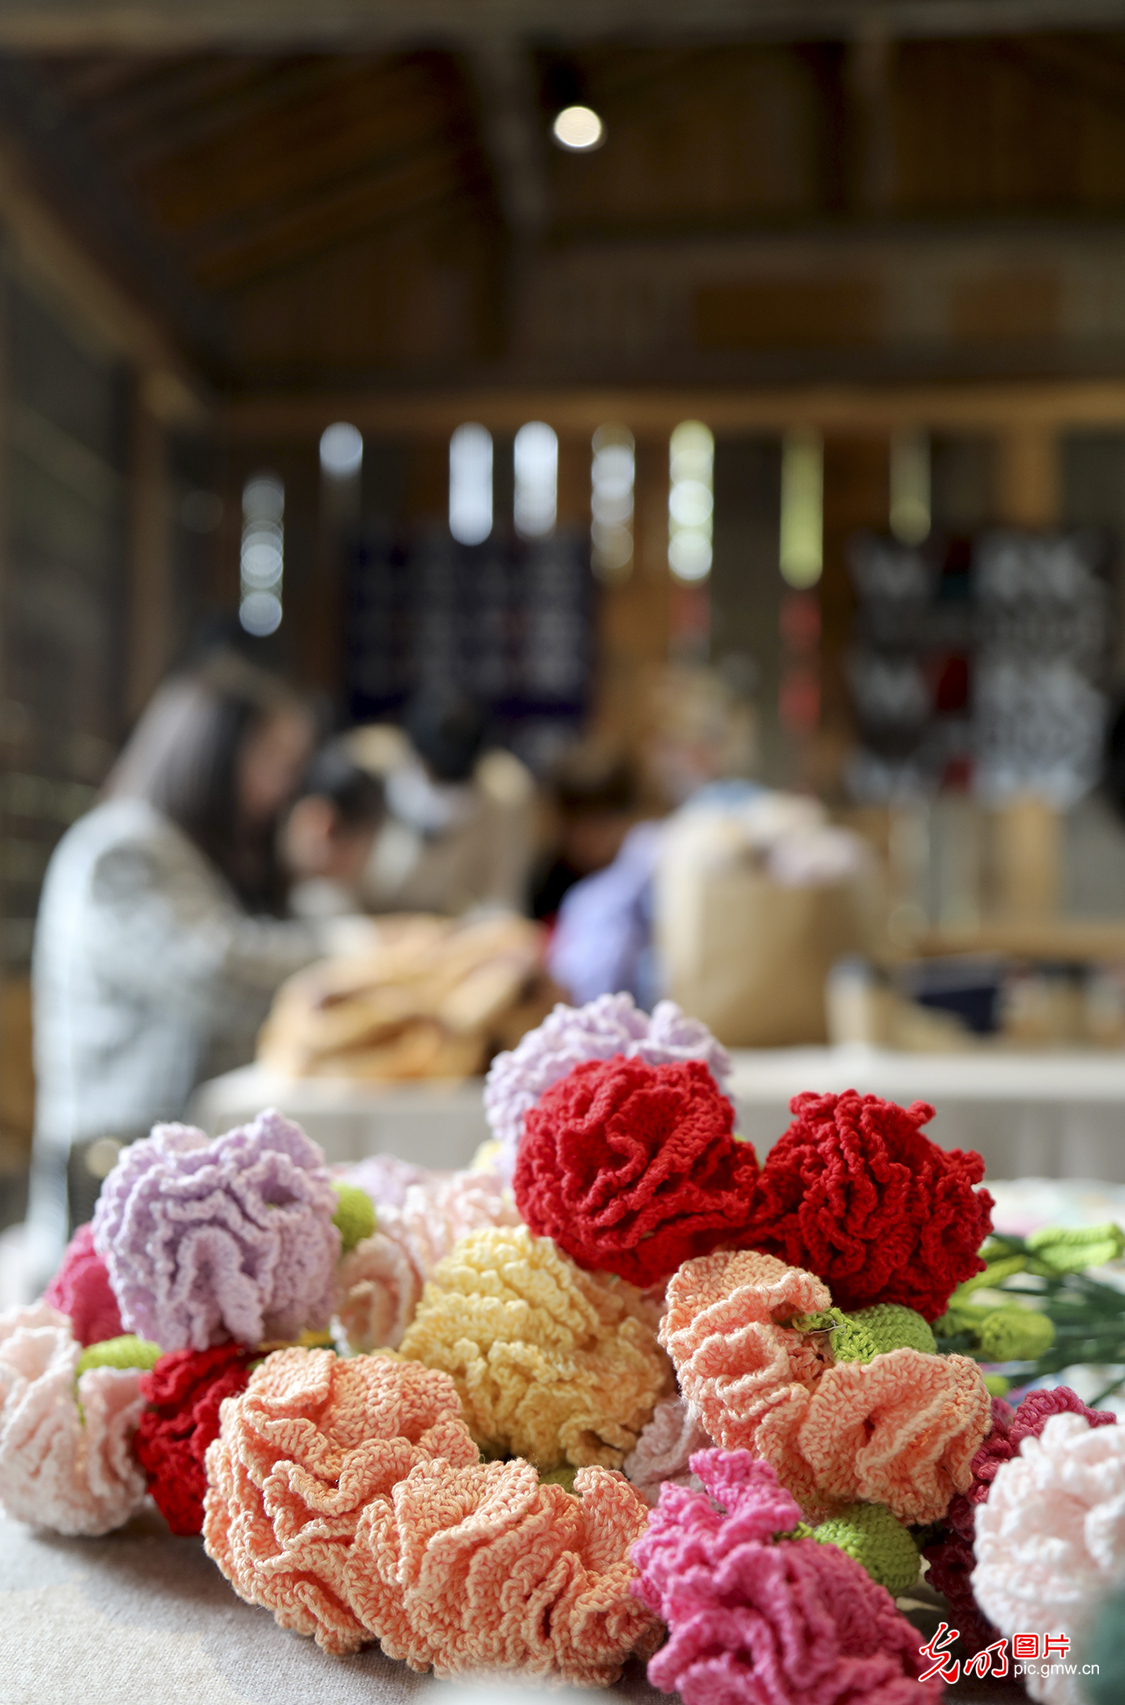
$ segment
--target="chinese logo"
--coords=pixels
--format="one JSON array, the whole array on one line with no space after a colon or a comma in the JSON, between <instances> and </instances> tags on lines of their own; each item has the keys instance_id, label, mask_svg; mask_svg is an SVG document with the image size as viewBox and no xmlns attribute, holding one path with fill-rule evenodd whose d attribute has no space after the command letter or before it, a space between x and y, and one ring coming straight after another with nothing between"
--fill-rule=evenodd
<instances>
[{"instance_id":1,"label":"chinese logo","mask_svg":"<svg viewBox=\"0 0 1125 1705\"><path fill-rule=\"evenodd\" d=\"M956 1683L962 1676L975 1677L1061 1673L1066 1674L1097 1673L1097 1666L1065 1663L1072 1642L1066 1634L1015 1633L1010 1637L1001 1638L967 1659L953 1658L950 1649L961 1636L943 1620L934 1635L920 1650L921 1657L929 1661L929 1666L918 1676L919 1682L938 1677L947 1683Z\"/></svg>"}]
</instances>

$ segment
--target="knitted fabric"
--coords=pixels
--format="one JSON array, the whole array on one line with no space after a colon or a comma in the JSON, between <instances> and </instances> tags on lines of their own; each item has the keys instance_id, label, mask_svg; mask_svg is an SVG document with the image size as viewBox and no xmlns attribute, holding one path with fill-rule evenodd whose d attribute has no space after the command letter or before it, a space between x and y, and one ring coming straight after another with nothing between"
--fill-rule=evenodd
<instances>
[{"instance_id":1,"label":"knitted fabric","mask_svg":"<svg viewBox=\"0 0 1125 1705\"><path fill-rule=\"evenodd\" d=\"M661 1485L668 1481L682 1485L698 1485L690 1471L690 1457L695 1451L709 1447L712 1441L688 1408L680 1393L658 1401L651 1419L643 1429L635 1447L624 1460L623 1471L647 1503L655 1506Z\"/></svg>"},{"instance_id":2,"label":"knitted fabric","mask_svg":"<svg viewBox=\"0 0 1125 1705\"><path fill-rule=\"evenodd\" d=\"M1091 1410L1067 1387L1030 1392L1015 1410L1001 1399L991 1401L991 1429L972 1460L970 1486L952 1500L944 1520L944 1532L922 1549L929 1566L928 1581L949 1600L966 1652L981 1650L999 1635L977 1607L970 1579L976 1561L973 1546L977 1506L986 1502L998 1469L1018 1454L1024 1438L1038 1437L1051 1415L1069 1413L1081 1416L1092 1428L1116 1423L1113 1412Z\"/></svg>"},{"instance_id":3,"label":"knitted fabric","mask_svg":"<svg viewBox=\"0 0 1125 1705\"><path fill-rule=\"evenodd\" d=\"M1125 1428L1119 1424L1091 1427L1082 1415L1068 1413L1049 1416L1039 1437L1025 1437L1019 1454L998 1467L987 1502L977 1506L973 1591L983 1612L1005 1636L1028 1629L1081 1637L1099 1599L1125 1576ZM1050 1705L1081 1705L1080 1682L1052 1668L1052 1674L1027 1677L1029 1696Z\"/></svg>"},{"instance_id":4,"label":"knitted fabric","mask_svg":"<svg viewBox=\"0 0 1125 1705\"><path fill-rule=\"evenodd\" d=\"M478 1453L461 1418L453 1383L442 1374L388 1357L337 1358L331 1351L290 1348L270 1355L253 1373L244 1393L222 1403L219 1437L207 1449L203 1532L207 1551L243 1599L270 1609L279 1625L313 1636L323 1649L340 1654L358 1649L370 1636L349 1603L350 1554L361 1514L372 1499L388 1494L417 1465L439 1457L461 1468L477 1462Z\"/></svg>"},{"instance_id":5,"label":"knitted fabric","mask_svg":"<svg viewBox=\"0 0 1125 1705\"><path fill-rule=\"evenodd\" d=\"M252 1123L209 1141L202 1131L182 1125L158 1125L151 1136L126 1148L102 1187L93 1222L96 1248L105 1260L125 1325L169 1350L202 1349L231 1338L247 1344L295 1337L303 1327L326 1327L331 1312L340 1239L333 1221L338 1202L320 1152L297 1125L268 1110Z\"/></svg>"},{"instance_id":6,"label":"knitted fabric","mask_svg":"<svg viewBox=\"0 0 1125 1705\"><path fill-rule=\"evenodd\" d=\"M637 1574L627 1552L644 1531L648 1511L643 1501L620 1476L599 1468L582 1468L575 1477L575 1496L557 1485L543 1485L530 1463L515 1460L459 1467L438 1460L419 1465L389 1491L370 1500L358 1523L349 1574L349 1603L359 1621L377 1637L385 1654L444 1677L517 1671L524 1678L600 1686L615 1682L629 1654L650 1655L661 1637L659 1623L631 1592Z\"/></svg>"},{"instance_id":7,"label":"knitted fabric","mask_svg":"<svg viewBox=\"0 0 1125 1705\"><path fill-rule=\"evenodd\" d=\"M836 1503L866 1501L886 1504L900 1521L927 1522L940 1518L954 1493L969 1485L971 1459L984 1437L990 1421L990 1401L977 1365L966 1357L930 1355L906 1346L860 1361L831 1363L825 1332L803 1332L781 1322L823 1311L831 1301L825 1286L811 1274L755 1252L720 1253L685 1264L670 1281L660 1339L672 1356L686 1401L712 1438L728 1449L744 1448L768 1461L808 1515L829 1513Z\"/></svg>"},{"instance_id":8,"label":"knitted fabric","mask_svg":"<svg viewBox=\"0 0 1125 1705\"><path fill-rule=\"evenodd\" d=\"M372 1235L376 1228L376 1217L374 1205L370 1196L360 1188L341 1179L333 1179L333 1185L337 1198L337 1205L333 1220L340 1235L341 1252L350 1251L363 1239Z\"/></svg>"},{"instance_id":9,"label":"knitted fabric","mask_svg":"<svg viewBox=\"0 0 1125 1705\"><path fill-rule=\"evenodd\" d=\"M559 1003L543 1023L525 1035L514 1050L497 1055L487 1076L484 1096L486 1117L500 1148L496 1163L501 1176L511 1178L523 1132L524 1116L547 1089L581 1063L592 1060L606 1061L618 1054L654 1065L689 1059L702 1059L721 1089L725 1089L731 1070L730 1057L702 1023L686 1017L673 1001L660 1001L650 1017L635 1006L631 995L604 995L578 1009Z\"/></svg>"},{"instance_id":10,"label":"knitted fabric","mask_svg":"<svg viewBox=\"0 0 1125 1705\"><path fill-rule=\"evenodd\" d=\"M642 1598L669 1625L669 1641L648 1664L648 1680L666 1692L678 1692L686 1705L887 1705L917 1705L942 1698L943 1684L937 1677L921 1684L920 1636L896 1609L890 1594L839 1548L807 1538L777 1538L795 1528L801 1514L769 1466L740 1451L696 1452L691 1464L707 1489L703 1493L666 1485L645 1534L633 1548Z\"/></svg>"},{"instance_id":11,"label":"knitted fabric","mask_svg":"<svg viewBox=\"0 0 1125 1705\"><path fill-rule=\"evenodd\" d=\"M122 1525L145 1501L144 1477L131 1452L131 1436L143 1403L139 1389L140 1369L100 1366L77 1375L82 1348L65 1316L42 1302L0 1314L0 1503L14 1518L67 1535L100 1535Z\"/></svg>"},{"instance_id":12,"label":"knitted fabric","mask_svg":"<svg viewBox=\"0 0 1125 1705\"><path fill-rule=\"evenodd\" d=\"M513 1182L516 1202L527 1224L539 1235L550 1236L583 1267L610 1271L642 1288L665 1278L687 1258L706 1253L718 1244L744 1242L759 1168L753 1148L733 1137L733 1108L700 1060L657 1065L617 1058L607 1062L587 1062L547 1090L527 1115Z\"/></svg>"},{"instance_id":13,"label":"knitted fabric","mask_svg":"<svg viewBox=\"0 0 1125 1705\"><path fill-rule=\"evenodd\" d=\"M471 1232L435 1270L400 1353L451 1374L473 1433L489 1455L523 1455L546 1471L565 1464L617 1467L635 1444L658 1399L671 1388L670 1368L645 1320L643 1301L632 1288L605 1275L582 1272L550 1240L534 1238L526 1227L495 1228Z\"/></svg>"},{"instance_id":14,"label":"knitted fabric","mask_svg":"<svg viewBox=\"0 0 1125 1705\"><path fill-rule=\"evenodd\" d=\"M123 1369L135 1369L143 1374L152 1368L161 1355L160 1347L131 1334L104 1340L83 1349L76 1365L76 1378L80 1378L89 1369L97 1367L109 1367Z\"/></svg>"},{"instance_id":15,"label":"knitted fabric","mask_svg":"<svg viewBox=\"0 0 1125 1705\"><path fill-rule=\"evenodd\" d=\"M936 1339L928 1323L915 1311L896 1305L877 1305L849 1316L835 1307L815 1316L804 1316L792 1323L803 1331L827 1330L831 1332L831 1349L834 1361L868 1361L878 1354L902 1347L912 1347L927 1353L936 1353Z\"/></svg>"},{"instance_id":16,"label":"knitted fabric","mask_svg":"<svg viewBox=\"0 0 1125 1705\"><path fill-rule=\"evenodd\" d=\"M873 1579L895 1596L905 1593L917 1583L920 1565L918 1547L909 1531L881 1504L860 1503L849 1506L817 1526L812 1536L818 1543L835 1545L859 1563Z\"/></svg>"},{"instance_id":17,"label":"knitted fabric","mask_svg":"<svg viewBox=\"0 0 1125 1705\"><path fill-rule=\"evenodd\" d=\"M86 1345L121 1335L123 1328L118 1305L111 1286L106 1265L94 1248L92 1224L87 1223L78 1228L64 1252L59 1269L43 1294L43 1302L70 1318L73 1335L81 1344Z\"/></svg>"},{"instance_id":18,"label":"knitted fabric","mask_svg":"<svg viewBox=\"0 0 1125 1705\"><path fill-rule=\"evenodd\" d=\"M219 1433L220 1406L224 1398L237 1395L245 1389L254 1352L229 1344L202 1351L175 1351L161 1357L155 1368L141 1379L140 1388L147 1405L139 1419L133 1447L147 1477L149 1491L173 1533L185 1536L201 1533L203 1524L203 1501L207 1485L204 1461L206 1450Z\"/></svg>"},{"instance_id":19,"label":"knitted fabric","mask_svg":"<svg viewBox=\"0 0 1125 1705\"><path fill-rule=\"evenodd\" d=\"M401 1203L380 1208L378 1231L345 1257L337 1274L341 1297L337 1310L352 1350L397 1347L414 1314L425 1280L467 1232L486 1226L520 1224L519 1215L509 1192L495 1176L470 1170L432 1175L428 1183L411 1183L403 1189Z\"/></svg>"},{"instance_id":20,"label":"knitted fabric","mask_svg":"<svg viewBox=\"0 0 1125 1705\"><path fill-rule=\"evenodd\" d=\"M909 1109L850 1090L840 1095L799 1094L791 1103L795 1121L771 1149L764 1164L748 1243L816 1273L830 1286L836 1305L849 1312L878 1303L900 1303L932 1321L943 1315L949 1295L962 1280L983 1269L977 1251L991 1227L992 1197L972 1188L983 1177L984 1163L978 1154L943 1150L921 1135L920 1127L933 1117L932 1107L916 1102Z\"/></svg>"}]
</instances>

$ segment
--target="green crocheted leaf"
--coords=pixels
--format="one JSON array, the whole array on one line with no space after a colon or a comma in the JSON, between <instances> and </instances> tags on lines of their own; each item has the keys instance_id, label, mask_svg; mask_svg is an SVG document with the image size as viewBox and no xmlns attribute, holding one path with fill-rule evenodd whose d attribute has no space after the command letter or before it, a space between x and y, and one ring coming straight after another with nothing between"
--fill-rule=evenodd
<instances>
[{"instance_id":1,"label":"green crocheted leaf","mask_svg":"<svg viewBox=\"0 0 1125 1705\"><path fill-rule=\"evenodd\" d=\"M990 1312L977 1329L980 1353L986 1360L995 1362L1034 1361L1054 1344L1056 1333L1054 1323L1044 1314L1035 1310L1022 1308L1005 1308Z\"/></svg>"},{"instance_id":2,"label":"green crocheted leaf","mask_svg":"<svg viewBox=\"0 0 1125 1705\"><path fill-rule=\"evenodd\" d=\"M875 1341L876 1353L883 1353L901 1347L910 1347L929 1354L937 1352L934 1332L921 1314L902 1305L877 1304L855 1313L851 1318L855 1326L860 1327Z\"/></svg>"},{"instance_id":3,"label":"green crocheted leaf","mask_svg":"<svg viewBox=\"0 0 1125 1705\"><path fill-rule=\"evenodd\" d=\"M853 1318L834 1306L819 1313L795 1317L791 1324L795 1329L805 1333L829 1333L832 1356L837 1361L869 1361L877 1352L877 1347L871 1335Z\"/></svg>"},{"instance_id":4,"label":"green crocheted leaf","mask_svg":"<svg viewBox=\"0 0 1125 1705\"><path fill-rule=\"evenodd\" d=\"M151 1369L162 1354L161 1346L131 1334L116 1337L88 1346L81 1355L77 1365L76 1378L80 1378L85 1372L97 1367L109 1367L121 1369L139 1368L147 1371Z\"/></svg>"},{"instance_id":5,"label":"green crocheted leaf","mask_svg":"<svg viewBox=\"0 0 1125 1705\"><path fill-rule=\"evenodd\" d=\"M818 1525L811 1536L818 1542L834 1544L863 1566L870 1576L894 1595L906 1592L916 1583L919 1570L919 1553L914 1539L906 1527L885 1506L870 1504L854 1504Z\"/></svg>"},{"instance_id":6,"label":"green crocheted leaf","mask_svg":"<svg viewBox=\"0 0 1125 1705\"><path fill-rule=\"evenodd\" d=\"M1036 1258L1034 1268L1042 1267L1050 1275L1077 1273L1120 1259L1125 1251L1125 1230L1112 1221L1084 1228L1043 1227L1032 1233L1026 1241Z\"/></svg>"},{"instance_id":7,"label":"green crocheted leaf","mask_svg":"<svg viewBox=\"0 0 1125 1705\"><path fill-rule=\"evenodd\" d=\"M361 1241L374 1233L377 1222L375 1207L370 1197L362 1190L355 1186L335 1179L333 1185L339 1199L333 1221L340 1233L342 1253L347 1253Z\"/></svg>"}]
</instances>

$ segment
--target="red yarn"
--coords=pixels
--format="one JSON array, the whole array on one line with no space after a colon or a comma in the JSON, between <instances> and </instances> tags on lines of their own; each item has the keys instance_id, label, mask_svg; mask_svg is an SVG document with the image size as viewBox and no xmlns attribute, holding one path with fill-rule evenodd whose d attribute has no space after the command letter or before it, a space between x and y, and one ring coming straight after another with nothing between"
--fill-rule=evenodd
<instances>
[{"instance_id":1,"label":"red yarn","mask_svg":"<svg viewBox=\"0 0 1125 1705\"><path fill-rule=\"evenodd\" d=\"M710 1253L718 1244L745 1244L758 1168L753 1148L732 1136L734 1110L703 1062L694 1060L653 1065L618 1055L610 1060L584 1062L549 1088L527 1114L513 1184L517 1206L533 1233L548 1236L581 1267L611 1272L643 1288L666 1278L688 1257Z\"/></svg>"},{"instance_id":2,"label":"red yarn","mask_svg":"<svg viewBox=\"0 0 1125 1705\"><path fill-rule=\"evenodd\" d=\"M64 1252L60 1267L44 1293L43 1300L70 1318L73 1336L85 1347L121 1335L124 1330L116 1298L111 1286L106 1265L94 1250L92 1225L87 1223L78 1227Z\"/></svg>"},{"instance_id":3,"label":"red yarn","mask_svg":"<svg viewBox=\"0 0 1125 1705\"><path fill-rule=\"evenodd\" d=\"M835 1305L849 1312L878 1303L905 1305L932 1321L942 1316L954 1287L984 1267L977 1250L991 1229L992 1196L972 1188L984 1175L984 1162L976 1152L943 1151L918 1130L933 1117L933 1108L918 1101L908 1108L848 1089L841 1095L800 1094L791 1101L794 1122L771 1150L763 1164L749 1244L813 1273L829 1285Z\"/></svg>"},{"instance_id":4,"label":"red yarn","mask_svg":"<svg viewBox=\"0 0 1125 1705\"><path fill-rule=\"evenodd\" d=\"M204 1459L208 1447L219 1434L221 1401L244 1391L255 1352L230 1343L200 1351L182 1350L162 1355L152 1370L141 1378L140 1389L148 1404L140 1418L134 1438L136 1454L147 1475L149 1490L173 1533L180 1535L200 1534L203 1524L203 1500L207 1487Z\"/></svg>"}]
</instances>

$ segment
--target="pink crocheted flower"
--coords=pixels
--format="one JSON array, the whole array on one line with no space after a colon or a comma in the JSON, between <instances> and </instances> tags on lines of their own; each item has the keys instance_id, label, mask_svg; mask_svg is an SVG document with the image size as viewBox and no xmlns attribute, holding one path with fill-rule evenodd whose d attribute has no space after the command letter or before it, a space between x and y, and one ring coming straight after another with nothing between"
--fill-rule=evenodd
<instances>
[{"instance_id":1,"label":"pink crocheted flower","mask_svg":"<svg viewBox=\"0 0 1125 1705\"><path fill-rule=\"evenodd\" d=\"M337 1311L352 1349L360 1352L382 1347L396 1348L414 1317L424 1282L464 1235L483 1226L515 1226L522 1223L510 1194L495 1175L468 1170L431 1174L427 1181L406 1184L399 1205L381 1204L378 1209L378 1229L342 1260L338 1275L340 1298Z\"/></svg>"},{"instance_id":2,"label":"pink crocheted flower","mask_svg":"<svg viewBox=\"0 0 1125 1705\"><path fill-rule=\"evenodd\" d=\"M919 1654L921 1637L897 1610L893 1599L860 1565L834 1545L779 1537L795 1528L801 1513L770 1467L741 1451L706 1450L694 1454L691 1465L704 1484L704 1493L666 1485L645 1534L633 1548L642 1598L669 1626L669 1641L648 1664L648 1679L665 1692L678 1692L686 1705L914 1705L942 1698L942 1680L917 1681L926 1664Z\"/></svg>"},{"instance_id":3,"label":"pink crocheted flower","mask_svg":"<svg viewBox=\"0 0 1125 1705\"><path fill-rule=\"evenodd\" d=\"M630 1544L643 1533L648 1513L644 1502L618 1473L593 1466L577 1471L574 1496L559 1486L540 1483L536 1470L522 1458L461 1468L437 1460L417 1466L389 1492L373 1498L362 1514L351 1556L349 1591L352 1610L389 1656L441 1676L517 1672L525 1677L601 1686L614 1682L630 1654L650 1655L659 1640L659 1624L631 1591L637 1574L628 1556Z\"/></svg>"},{"instance_id":4,"label":"pink crocheted flower","mask_svg":"<svg viewBox=\"0 0 1125 1705\"><path fill-rule=\"evenodd\" d=\"M0 1504L17 1519L67 1535L100 1535L124 1524L145 1500L145 1477L131 1450L132 1435L144 1402L139 1389L141 1368L92 1367L77 1377L82 1346L72 1334L69 1319L43 1302L0 1315Z\"/></svg>"},{"instance_id":5,"label":"pink crocheted flower","mask_svg":"<svg viewBox=\"0 0 1125 1705\"><path fill-rule=\"evenodd\" d=\"M339 1204L320 1150L297 1125L268 1110L252 1123L209 1141L202 1131L182 1125L157 1125L149 1138L127 1147L103 1186L93 1221L96 1248L105 1261L125 1326L167 1350L201 1349L232 1339L250 1345L326 1326L332 1309L340 1236L332 1220Z\"/></svg>"},{"instance_id":6,"label":"pink crocheted flower","mask_svg":"<svg viewBox=\"0 0 1125 1705\"><path fill-rule=\"evenodd\" d=\"M107 1267L94 1248L92 1223L79 1226L64 1252L60 1267L43 1295L43 1301L69 1318L74 1336L83 1347L121 1335L124 1331L116 1298L111 1287Z\"/></svg>"},{"instance_id":7,"label":"pink crocheted flower","mask_svg":"<svg viewBox=\"0 0 1125 1705\"><path fill-rule=\"evenodd\" d=\"M437 1457L460 1467L476 1463L480 1457L461 1416L456 1390L447 1374L380 1355L339 1359L331 1351L291 1348L269 1355L253 1374L243 1395L223 1402L219 1436L207 1450L203 1532L207 1550L242 1598L270 1609L280 1625L312 1636L327 1652L354 1652L371 1636L350 1607L348 1583L352 1545L363 1508L405 1478L413 1467Z\"/></svg>"},{"instance_id":8,"label":"pink crocheted flower","mask_svg":"<svg viewBox=\"0 0 1125 1705\"><path fill-rule=\"evenodd\" d=\"M978 1367L967 1357L930 1355L916 1349L898 1348L867 1361L831 1364L831 1354L817 1335L783 1324L798 1315L819 1313L832 1303L827 1288L813 1275L757 1252L721 1252L685 1263L668 1283L668 1309L659 1336L675 1363L685 1401L713 1439L728 1449L744 1448L770 1462L809 1517L826 1513L834 1504L858 1501L885 1503L901 1522L931 1522L943 1515L954 1493L968 1487L971 1461L989 1426L990 1400Z\"/></svg>"},{"instance_id":9,"label":"pink crocheted flower","mask_svg":"<svg viewBox=\"0 0 1125 1705\"><path fill-rule=\"evenodd\" d=\"M657 1403L651 1420L642 1431L636 1447L623 1461L623 1471L649 1505L655 1505L663 1483L699 1486L690 1469L690 1458L694 1452L710 1447L712 1441L684 1402L682 1395L677 1393Z\"/></svg>"},{"instance_id":10,"label":"pink crocheted flower","mask_svg":"<svg viewBox=\"0 0 1125 1705\"><path fill-rule=\"evenodd\" d=\"M1018 1455L998 1467L986 1502L977 1507L973 1591L982 1611L1004 1635L1027 1630L1080 1637L1097 1603L1125 1574L1125 1427L1119 1424L1092 1427L1081 1414L1065 1413L1049 1416L1039 1437L1025 1437ZM1081 1698L1075 1678L1054 1671L1026 1679L1030 1696L1049 1705L1078 1705Z\"/></svg>"}]
</instances>

